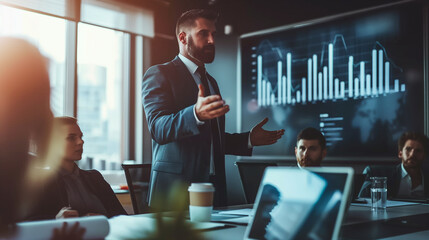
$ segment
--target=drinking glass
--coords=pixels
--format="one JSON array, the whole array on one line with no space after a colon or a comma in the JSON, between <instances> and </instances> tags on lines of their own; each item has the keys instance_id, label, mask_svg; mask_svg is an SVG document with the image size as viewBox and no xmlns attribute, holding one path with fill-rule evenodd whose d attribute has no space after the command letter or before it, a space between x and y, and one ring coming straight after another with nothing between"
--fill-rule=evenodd
<instances>
[{"instance_id":1,"label":"drinking glass","mask_svg":"<svg viewBox=\"0 0 429 240\"><path fill-rule=\"evenodd\" d=\"M372 209L373 211L384 210L386 209L387 195L387 177L371 177L371 203Z\"/></svg>"}]
</instances>

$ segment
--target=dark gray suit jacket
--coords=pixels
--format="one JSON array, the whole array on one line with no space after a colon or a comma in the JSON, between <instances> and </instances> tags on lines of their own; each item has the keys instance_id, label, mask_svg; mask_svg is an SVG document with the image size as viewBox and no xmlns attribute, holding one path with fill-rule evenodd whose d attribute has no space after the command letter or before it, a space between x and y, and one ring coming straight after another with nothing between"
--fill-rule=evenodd
<instances>
[{"instance_id":1,"label":"dark gray suit jacket","mask_svg":"<svg viewBox=\"0 0 429 240\"><path fill-rule=\"evenodd\" d=\"M28 214L25 220L55 219L56 214L64 207L69 206L68 196L63 178L58 172L52 180L45 184L41 192L41 197L33 209L33 211ZM79 173L85 185L88 189L91 192L100 200L107 213L106 217L111 217L119 215L127 215L127 214L109 184L104 179L100 172L96 170L85 170L79 169ZM79 212L80 216L84 216L87 212ZM42 169L41 171L51 171Z\"/></svg>"},{"instance_id":2,"label":"dark gray suit jacket","mask_svg":"<svg viewBox=\"0 0 429 240\"><path fill-rule=\"evenodd\" d=\"M175 59L164 64L153 66L145 73L142 85L142 93L144 109L152 139L153 157L149 201L152 206L154 197L167 194L175 182L182 182L188 184L192 182L209 182L211 138L211 129L209 124L198 125L194 116L193 108L198 96L198 87L191 74L180 58L176 57ZM251 155L252 149L247 148L249 133L235 134L225 133L225 117L218 118L221 137L220 146L216 146L218 150L215 155L216 179L216 190L222 198L222 205L226 205L226 187L224 154ZM208 74L208 79L217 94L220 94L216 81Z\"/></svg>"},{"instance_id":3,"label":"dark gray suit jacket","mask_svg":"<svg viewBox=\"0 0 429 240\"><path fill-rule=\"evenodd\" d=\"M370 166L366 167L364 171L365 177L365 181L363 184L358 197L367 198L371 197L370 187L371 189L371 182L370 177L387 177L387 197L390 199L397 197L402 176L402 171L401 164L393 166ZM425 197L428 198L429 196L429 176L424 175L424 188Z\"/></svg>"}]
</instances>

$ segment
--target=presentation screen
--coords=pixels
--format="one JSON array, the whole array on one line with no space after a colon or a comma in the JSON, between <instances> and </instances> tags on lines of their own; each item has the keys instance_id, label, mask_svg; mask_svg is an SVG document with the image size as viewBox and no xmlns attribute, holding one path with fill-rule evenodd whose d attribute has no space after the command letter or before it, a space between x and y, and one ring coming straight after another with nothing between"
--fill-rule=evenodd
<instances>
[{"instance_id":1,"label":"presentation screen","mask_svg":"<svg viewBox=\"0 0 429 240\"><path fill-rule=\"evenodd\" d=\"M421 3L412 2L380 7L321 19L244 35L240 39L241 79L241 130L247 130L267 116L270 120L264 128L273 130L282 128L286 130L284 137L274 145L255 148L254 155L284 157L293 156L297 133L304 128L311 127L319 129L326 137L329 157L345 157L394 159L397 155L397 140L404 131L424 131L424 39L423 12Z\"/></svg>"}]
</instances>

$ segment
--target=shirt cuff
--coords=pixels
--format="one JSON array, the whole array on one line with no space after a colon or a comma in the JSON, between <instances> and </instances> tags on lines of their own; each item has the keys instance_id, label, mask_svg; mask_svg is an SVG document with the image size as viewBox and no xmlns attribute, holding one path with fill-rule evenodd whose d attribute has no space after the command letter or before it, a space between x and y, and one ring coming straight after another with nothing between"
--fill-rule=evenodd
<instances>
[{"instance_id":1,"label":"shirt cuff","mask_svg":"<svg viewBox=\"0 0 429 240\"><path fill-rule=\"evenodd\" d=\"M202 125L206 122L203 121L200 121L197 116L196 113L195 106L194 104L193 111L193 112L197 125ZM250 142L250 138L249 136L249 140Z\"/></svg>"},{"instance_id":2,"label":"shirt cuff","mask_svg":"<svg viewBox=\"0 0 429 240\"><path fill-rule=\"evenodd\" d=\"M249 132L248 142L248 146L249 150L251 148L253 148L253 144L252 146L250 138L250 134Z\"/></svg>"}]
</instances>

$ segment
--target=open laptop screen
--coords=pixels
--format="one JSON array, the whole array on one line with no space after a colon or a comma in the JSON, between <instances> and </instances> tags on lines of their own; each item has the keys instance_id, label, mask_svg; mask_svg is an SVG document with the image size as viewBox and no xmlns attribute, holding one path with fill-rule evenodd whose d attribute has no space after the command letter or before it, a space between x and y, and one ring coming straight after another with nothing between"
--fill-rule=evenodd
<instances>
[{"instance_id":1,"label":"open laptop screen","mask_svg":"<svg viewBox=\"0 0 429 240\"><path fill-rule=\"evenodd\" d=\"M260 186L256 203L254 207L254 216L249 225L246 234L246 239L336 239L343 215L349 192L353 170L346 168L309 168L303 169L295 168L275 167L273 168L267 168Z\"/></svg>"}]
</instances>

